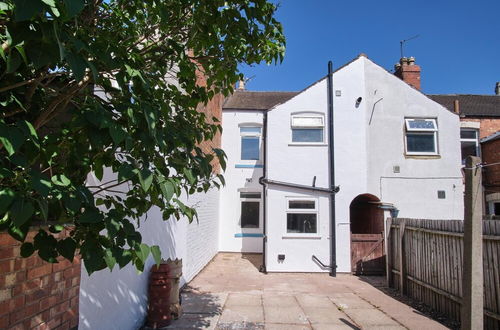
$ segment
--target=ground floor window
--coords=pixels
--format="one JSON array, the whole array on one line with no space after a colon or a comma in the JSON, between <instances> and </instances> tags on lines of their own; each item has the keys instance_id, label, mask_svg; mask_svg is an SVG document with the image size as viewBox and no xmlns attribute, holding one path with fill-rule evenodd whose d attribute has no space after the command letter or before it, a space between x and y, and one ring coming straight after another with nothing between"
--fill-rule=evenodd
<instances>
[{"instance_id":1,"label":"ground floor window","mask_svg":"<svg viewBox=\"0 0 500 330\"><path fill-rule=\"evenodd\" d=\"M317 209L317 205L316 200L294 199L289 199L287 202L287 233L317 233L317 216L318 218Z\"/></svg>"},{"instance_id":2,"label":"ground floor window","mask_svg":"<svg viewBox=\"0 0 500 330\"><path fill-rule=\"evenodd\" d=\"M241 206L241 228L259 228L260 210L260 202L261 194L254 192L240 192Z\"/></svg>"}]
</instances>

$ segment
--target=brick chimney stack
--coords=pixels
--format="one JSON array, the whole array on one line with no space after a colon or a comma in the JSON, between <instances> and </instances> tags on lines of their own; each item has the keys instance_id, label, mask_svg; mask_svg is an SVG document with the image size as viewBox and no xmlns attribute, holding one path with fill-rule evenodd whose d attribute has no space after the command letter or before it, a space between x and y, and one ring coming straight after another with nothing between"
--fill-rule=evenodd
<instances>
[{"instance_id":1,"label":"brick chimney stack","mask_svg":"<svg viewBox=\"0 0 500 330\"><path fill-rule=\"evenodd\" d=\"M419 90L421 89L421 85L420 78L421 70L420 66L416 65L414 57L404 57L400 59L400 62L395 65L395 75L401 79L415 88Z\"/></svg>"}]
</instances>

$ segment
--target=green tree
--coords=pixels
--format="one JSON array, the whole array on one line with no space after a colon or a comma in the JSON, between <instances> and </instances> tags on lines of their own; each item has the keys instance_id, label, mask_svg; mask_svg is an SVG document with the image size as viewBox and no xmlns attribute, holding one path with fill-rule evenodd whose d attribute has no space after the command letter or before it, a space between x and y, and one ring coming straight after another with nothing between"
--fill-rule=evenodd
<instances>
[{"instance_id":1,"label":"green tree","mask_svg":"<svg viewBox=\"0 0 500 330\"><path fill-rule=\"evenodd\" d=\"M199 104L207 104L218 92L228 96L240 75L238 63L280 62L284 52L284 38L281 25L274 17L276 6L264 0L110 0L9 0L0 2L0 178L0 227L22 242L21 254L26 257L36 252L46 261L56 262L59 255L72 261L76 252L80 254L89 273L108 267L131 263L142 271L146 259L151 253L157 262L161 259L158 247L145 245L136 227L139 221L152 206L159 206L165 218L186 216L191 222L196 216L196 210L185 205L179 199L180 195L206 191L223 183L223 176L214 174L212 163L217 157L223 167L225 155L220 149L206 154L199 147L200 142L212 139L221 129L219 123L195 110ZM116 179L93 187L85 182L91 172L101 181L105 167L116 173ZM34 224L43 224L32 242L24 242L29 227ZM71 237L59 238L55 234L69 224ZM200 72L206 79L206 85L196 83Z\"/></svg>"}]
</instances>

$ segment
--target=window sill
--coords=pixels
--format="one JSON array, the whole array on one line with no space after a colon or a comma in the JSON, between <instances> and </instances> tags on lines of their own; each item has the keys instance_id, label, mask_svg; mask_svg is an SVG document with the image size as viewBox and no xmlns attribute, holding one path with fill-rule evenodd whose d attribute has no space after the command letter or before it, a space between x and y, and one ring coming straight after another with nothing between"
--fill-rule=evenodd
<instances>
[{"instance_id":1,"label":"window sill","mask_svg":"<svg viewBox=\"0 0 500 330\"><path fill-rule=\"evenodd\" d=\"M442 157L438 154L405 154L405 158L410 159L439 159Z\"/></svg>"},{"instance_id":2,"label":"window sill","mask_svg":"<svg viewBox=\"0 0 500 330\"><path fill-rule=\"evenodd\" d=\"M305 234L287 234L282 236L282 239L309 239L320 240L322 237L320 235L316 234L309 234L311 235Z\"/></svg>"},{"instance_id":3,"label":"window sill","mask_svg":"<svg viewBox=\"0 0 500 330\"><path fill-rule=\"evenodd\" d=\"M295 142L292 142L288 143L288 146L328 146L328 144L324 143L303 143Z\"/></svg>"},{"instance_id":4,"label":"window sill","mask_svg":"<svg viewBox=\"0 0 500 330\"><path fill-rule=\"evenodd\" d=\"M235 164L235 168L263 168L263 164Z\"/></svg>"}]
</instances>

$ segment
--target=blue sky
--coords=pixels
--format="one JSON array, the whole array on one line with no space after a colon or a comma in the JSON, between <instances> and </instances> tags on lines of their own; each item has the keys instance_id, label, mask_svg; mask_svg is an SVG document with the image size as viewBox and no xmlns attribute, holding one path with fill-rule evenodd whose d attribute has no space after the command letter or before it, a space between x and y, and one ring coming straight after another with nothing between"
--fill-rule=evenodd
<instances>
[{"instance_id":1,"label":"blue sky","mask_svg":"<svg viewBox=\"0 0 500 330\"><path fill-rule=\"evenodd\" d=\"M416 56L416 63L422 67L422 92L430 94L493 94L495 82L500 81L500 0L453 1L445 0L422 0L404 1L382 0L378 1L282 0L276 17L283 23L287 42L287 48L284 62L280 65L245 67L240 68L248 78L254 76L246 85L249 90L298 91L326 74L328 60L332 60L335 69L353 59L360 53L366 53L371 60L391 71L400 57L400 41L418 34L419 38L406 42L404 56Z\"/></svg>"}]
</instances>

